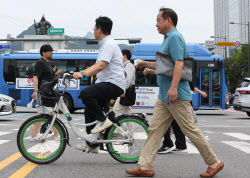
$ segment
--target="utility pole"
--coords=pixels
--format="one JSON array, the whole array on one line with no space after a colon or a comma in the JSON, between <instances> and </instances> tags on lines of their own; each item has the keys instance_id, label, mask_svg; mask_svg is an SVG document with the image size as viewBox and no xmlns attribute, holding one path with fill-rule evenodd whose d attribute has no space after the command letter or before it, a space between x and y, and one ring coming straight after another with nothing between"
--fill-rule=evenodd
<instances>
[{"instance_id":1,"label":"utility pole","mask_svg":"<svg viewBox=\"0 0 250 178\"><path fill-rule=\"evenodd\" d=\"M249 26L249 20L247 25L248 26L248 77L250 77L250 26ZM249 19L250 20L250 19Z\"/></svg>"}]
</instances>

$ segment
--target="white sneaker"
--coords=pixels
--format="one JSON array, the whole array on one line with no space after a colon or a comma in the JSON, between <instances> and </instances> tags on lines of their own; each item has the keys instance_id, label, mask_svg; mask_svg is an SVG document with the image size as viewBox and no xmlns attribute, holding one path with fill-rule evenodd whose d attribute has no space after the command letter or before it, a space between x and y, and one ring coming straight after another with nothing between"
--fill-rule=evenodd
<instances>
[{"instance_id":1,"label":"white sneaker","mask_svg":"<svg viewBox=\"0 0 250 178\"><path fill-rule=\"evenodd\" d=\"M34 137L30 136L30 142L34 142L39 140L39 136L38 135Z\"/></svg>"},{"instance_id":2,"label":"white sneaker","mask_svg":"<svg viewBox=\"0 0 250 178\"><path fill-rule=\"evenodd\" d=\"M98 120L96 125L91 131L91 133L94 134L98 133L113 125L113 123L108 119L107 119L103 122L99 121Z\"/></svg>"},{"instance_id":3,"label":"white sneaker","mask_svg":"<svg viewBox=\"0 0 250 178\"><path fill-rule=\"evenodd\" d=\"M99 152L99 147L93 148L90 147L85 143L77 145L74 147L79 150L86 151L88 148L89 150L89 152L96 154L100 153Z\"/></svg>"},{"instance_id":4,"label":"white sneaker","mask_svg":"<svg viewBox=\"0 0 250 178\"><path fill-rule=\"evenodd\" d=\"M58 137L54 136L54 140L57 142L60 141L60 136L56 136Z\"/></svg>"}]
</instances>

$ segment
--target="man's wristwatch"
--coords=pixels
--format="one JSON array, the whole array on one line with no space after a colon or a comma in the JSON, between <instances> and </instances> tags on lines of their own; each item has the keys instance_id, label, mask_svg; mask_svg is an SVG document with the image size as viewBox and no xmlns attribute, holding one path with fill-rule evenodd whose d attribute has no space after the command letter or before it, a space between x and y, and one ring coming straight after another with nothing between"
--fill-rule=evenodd
<instances>
[{"instance_id":1,"label":"man's wristwatch","mask_svg":"<svg viewBox=\"0 0 250 178\"><path fill-rule=\"evenodd\" d=\"M83 77L84 79L86 76L85 72L82 72L81 74Z\"/></svg>"}]
</instances>

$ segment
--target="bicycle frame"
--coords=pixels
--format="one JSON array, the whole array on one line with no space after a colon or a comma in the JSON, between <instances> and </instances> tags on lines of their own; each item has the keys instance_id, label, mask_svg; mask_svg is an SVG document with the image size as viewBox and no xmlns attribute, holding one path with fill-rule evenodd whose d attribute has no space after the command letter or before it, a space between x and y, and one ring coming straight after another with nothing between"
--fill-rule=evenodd
<instances>
[{"instance_id":1,"label":"bicycle frame","mask_svg":"<svg viewBox=\"0 0 250 178\"><path fill-rule=\"evenodd\" d=\"M42 140L45 140L47 136L52 129L54 123L60 110L64 113L63 114L66 118L68 123L75 134L82 139L87 141L91 143L113 143L115 142L120 143L124 143L128 144L133 142L132 141L133 139L120 127L115 123L113 123L126 137L128 139L122 140L98 140L100 133L96 134L89 134L81 132L77 127L77 125L80 126L88 126L93 125L97 123L97 121L92 122L87 124L78 124L74 122L70 115L70 113L64 101L63 100L63 95L67 87L67 85L65 82L65 74L64 77L64 81L63 79L64 88L63 92L60 94L60 98L58 102L55 105L53 112L55 113L49 127L46 131L42 137Z\"/></svg>"}]
</instances>

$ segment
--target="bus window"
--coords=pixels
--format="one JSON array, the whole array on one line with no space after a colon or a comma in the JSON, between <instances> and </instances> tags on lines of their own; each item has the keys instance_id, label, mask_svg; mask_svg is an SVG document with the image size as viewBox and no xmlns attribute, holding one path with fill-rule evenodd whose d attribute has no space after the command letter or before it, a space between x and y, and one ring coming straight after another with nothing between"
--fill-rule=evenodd
<instances>
[{"instance_id":1,"label":"bus window","mask_svg":"<svg viewBox=\"0 0 250 178\"><path fill-rule=\"evenodd\" d=\"M4 60L3 69L3 73L4 79L6 84L11 84L11 85L15 84L15 78L16 78L15 74L16 72L15 67L16 65L15 60L11 59L6 59Z\"/></svg>"},{"instance_id":2,"label":"bus window","mask_svg":"<svg viewBox=\"0 0 250 178\"><path fill-rule=\"evenodd\" d=\"M16 77L19 78L33 78L34 68L37 61L38 60L16 60Z\"/></svg>"},{"instance_id":3,"label":"bus window","mask_svg":"<svg viewBox=\"0 0 250 178\"><path fill-rule=\"evenodd\" d=\"M66 72L72 71L76 71L76 60L66 60L68 59L64 60L60 60L62 59L56 60L58 59L54 60L53 59L51 60L55 63L56 67L57 70L68 71Z\"/></svg>"},{"instance_id":4,"label":"bus window","mask_svg":"<svg viewBox=\"0 0 250 178\"><path fill-rule=\"evenodd\" d=\"M149 74L145 76L145 75L143 74L144 68L137 68L136 73L137 77L136 75L137 79L137 85L140 86L157 86L156 77L157 76L153 74Z\"/></svg>"},{"instance_id":5,"label":"bus window","mask_svg":"<svg viewBox=\"0 0 250 178\"><path fill-rule=\"evenodd\" d=\"M96 60L80 60L79 63L79 71L81 71L85 69L86 69L94 64L95 64ZM93 78L89 77L85 78L84 78L80 80L80 85L91 85L91 84L93 80Z\"/></svg>"}]
</instances>

